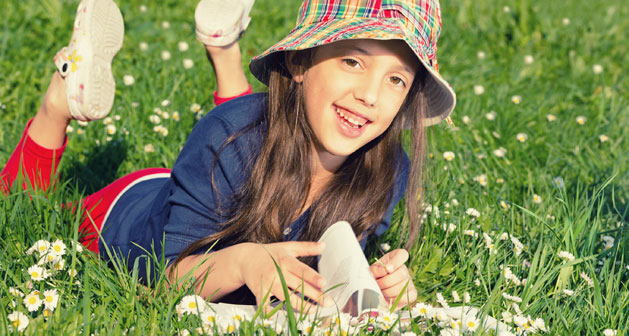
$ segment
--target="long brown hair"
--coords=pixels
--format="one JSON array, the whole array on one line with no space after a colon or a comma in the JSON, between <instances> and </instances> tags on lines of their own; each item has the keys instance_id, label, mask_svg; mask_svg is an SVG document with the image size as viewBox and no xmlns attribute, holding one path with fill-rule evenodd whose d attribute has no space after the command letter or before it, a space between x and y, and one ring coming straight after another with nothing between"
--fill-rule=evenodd
<instances>
[{"instance_id":1,"label":"long brown hair","mask_svg":"<svg viewBox=\"0 0 629 336\"><path fill-rule=\"evenodd\" d=\"M275 63L280 65L270 70L267 108L264 118L229 138L222 148L240 136L260 125L266 125L266 133L259 154L252 163L248 179L236 194L231 196L229 203L235 206L227 212L233 215L231 219L221 225L221 231L201 239L188 246L175 260L175 266L186 257L210 246L218 239L217 249L244 242L269 243L283 241L283 230L300 216L306 204L312 181L313 144L316 139L306 117L302 84L293 80L283 61ZM405 202L407 216L403 223L407 238L405 247L409 249L416 239L420 224L418 216L419 192L424 154L425 131L422 122L425 115L425 98L421 90L428 72L421 66L399 112L388 129L384 133L349 156L310 205L307 226L303 228L299 240L306 241L316 241L329 226L339 220L345 220L351 223L356 236L373 233L377 225L383 218L390 204L395 183L402 161L401 143L405 125L411 127L410 152L410 166L407 183ZM312 64L312 50L298 51L291 60L297 71L304 71Z\"/></svg>"}]
</instances>

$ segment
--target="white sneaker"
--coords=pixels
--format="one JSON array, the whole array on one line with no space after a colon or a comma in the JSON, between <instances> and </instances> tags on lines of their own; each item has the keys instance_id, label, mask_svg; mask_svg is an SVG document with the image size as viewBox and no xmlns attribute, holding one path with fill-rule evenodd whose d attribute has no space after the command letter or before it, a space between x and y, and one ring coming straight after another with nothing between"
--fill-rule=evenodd
<instances>
[{"instance_id":1,"label":"white sneaker","mask_svg":"<svg viewBox=\"0 0 629 336\"><path fill-rule=\"evenodd\" d=\"M248 26L251 19L249 15L255 0L201 0L198 4L195 11L196 35L197 39L205 45L214 46L225 46L237 41Z\"/></svg>"},{"instance_id":2,"label":"white sneaker","mask_svg":"<svg viewBox=\"0 0 629 336\"><path fill-rule=\"evenodd\" d=\"M124 25L122 15L117 5L111 0L83 0L78 6L71 40L68 46L61 49L56 55L54 60L59 72L66 82L67 100L71 114L75 119L84 121L102 119L109 113L113 104L115 92L115 82L111 69L111 63L113 58L122 46L124 35Z\"/></svg>"}]
</instances>

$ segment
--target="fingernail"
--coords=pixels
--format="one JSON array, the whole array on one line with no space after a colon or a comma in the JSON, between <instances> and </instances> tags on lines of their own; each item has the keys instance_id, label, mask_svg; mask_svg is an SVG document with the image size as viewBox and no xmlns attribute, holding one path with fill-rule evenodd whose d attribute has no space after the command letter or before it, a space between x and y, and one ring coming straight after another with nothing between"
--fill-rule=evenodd
<instances>
[{"instance_id":1,"label":"fingernail","mask_svg":"<svg viewBox=\"0 0 629 336\"><path fill-rule=\"evenodd\" d=\"M322 287L326 285L326 280L324 278L320 278L318 281L319 288L320 287Z\"/></svg>"},{"instance_id":2,"label":"fingernail","mask_svg":"<svg viewBox=\"0 0 629 336\"><path fill-rule=\"evenodd\" d=\"M389 263L386 267L386 269L389 273L394 271L394 266L390 264Z\"/></svg>"}]
</instances>

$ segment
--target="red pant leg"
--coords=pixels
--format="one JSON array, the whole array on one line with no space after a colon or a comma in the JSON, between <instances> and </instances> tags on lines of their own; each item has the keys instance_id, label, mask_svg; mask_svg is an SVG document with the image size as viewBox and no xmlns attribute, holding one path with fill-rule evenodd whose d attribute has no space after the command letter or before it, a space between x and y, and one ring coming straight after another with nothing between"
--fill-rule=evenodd
<instances>
[{"instance_id":1,"label":"red pant leg","mask_svg":"<svg viewBox=\"0 0 629 336\"><path fill-rule=\"evenodd\" d=\"M54 149L44 148L33 141L27 134L29 128L32 121L32 118L27 124L20 140L6 164L0 173L0 191L7 195L11 186L18 177L23 179L22 187L25 191L30 188L34 189L47 190L54 180L58 165L67 144L67 137L62 147Z\"/></svg>"},{"instance_id":2,"label":"red pant leg","mask_svg":"<svg viewBox=\"0 0 629 336\"><path fill-rule=\"evenodd\" d=\"M138 179L149 175L158 174L170 173L171 170L166 168L149 168L137 171L124 176L118 179L102 189L93 194L86 197L82 202L83 216L83 220L79 230L83 237L81 241L88 249L98 254L98 236L97 232L101 229L104 220L112 204L118 197L125 188Z\"/></svg>"},{"instance_id":3,"label":"red pant leg","mask_svg":"<svg viewBox=\"0 0 629 336\"><path fill-rule=\"evenodd\" d=\"M249 85L248 89L244 92L235 96L231 97L220 97L217 95L217 91L215 91L213 95L214 97L214 102L216 106L233 99L239 97L253 93L252 92L252 87Z\"/></svg>"},{"instance_id":4,"label":"red pant leg","mask_svg":"<svg viewBox=\"0 0 629 336\"><path fill-rule=\"evenodd\" d=\"M0 174L0 191L8 194L10 187L19 175L23 178L22 188L26 190L30 187L42 190L47 190L54 180L58 165L67 144L67 137L62 147L55 149L47 149L34 142L27 133L32 120L27 123L20 141ZM162 168L149 168L131 173L115 181L99 191L87 197L80 202L83 220L79 230L82 234L81 242L90 250L98 254L98 235L96 231L100 229L110 207L124 189L136 180L149 175L156 174L170 173L170 169ZM76 209L69 202L65 207Z\"/></svg>"}]
</instances>

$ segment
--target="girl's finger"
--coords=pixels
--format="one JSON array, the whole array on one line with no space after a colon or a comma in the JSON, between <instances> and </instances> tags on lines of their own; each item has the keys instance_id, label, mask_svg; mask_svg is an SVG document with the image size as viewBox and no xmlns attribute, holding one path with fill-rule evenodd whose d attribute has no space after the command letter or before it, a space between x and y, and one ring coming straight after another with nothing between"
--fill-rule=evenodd
<instances>
[{"instance_id":1,"label":"girl's finger","mask_svg":"<svg viewBox=\"0 0 629 336\"><path fill-rule=\"evenodd\" d=\"M394 271L400 267L405 264L409 257L409 253L404 249L396 249L383 256L381 260L387 267L387 271L390 273ZM389 266L393 266L392 270Z\"/></svg>"},{"instance_id":2,"label":"girl's finger","mask_svg":"<svg viewBox=\"0 0 629 336\"><path fill-rule=\"evenodd\" d=\"M396 286L401 283L408 281L412 282L412 280L405 266L404 266L392 273L382 277L376 280L377 283L381 290L384 290Z\"/></svg>"},{"instance_id":3,"label":"girl's finger","mask_svg":"<svg viewBox=\"0 0 629 336\"><path fill-rule=\"evenodd\" d=\"M388 274L388 272L386 269L386 264L382 263L382 260L378 260L372 264L369 268L371 272L375 279L378 279Z\"/></svg>"},{"instance_id":4,"label":"girl's finger","mask_svg":"<svg viewBox=\"0 0 629 336\"><path fill-rule=\"evenodd\" d=\"M326 279L316 271L309 266L300 261L296 259L293 259L292 262L287 263L286 268L293 274L299 278L303 278L305 282L309 283L314 286L319 288L323 288L326 284Z\"/></svg>"},{"instance_id":5,"label":"girl's finger","mask_svg":"<svg viewBox=\"0 0 629 336\"><path fill-rule=\"evenodd\" d=\"M325 243L321 242L290 241L292 242L285 242L281 244L286 244L286 248L290 254L296 257L313 256L320 255L324 251L325 247Z\"/></svg>"},{"instance_id":6,"label":"girl's finger","mask_svg":"<svg viewBox=\"0 0 629 336\"><path fill-rule=\"evenodd\" d=\"M302 294L313 300L322 306L326 304L328 299L326 295L318 288L313 286L299 277L292 274L286 276L286 280L288 287L299 294Z\"/></svg>"}]
</instances>

